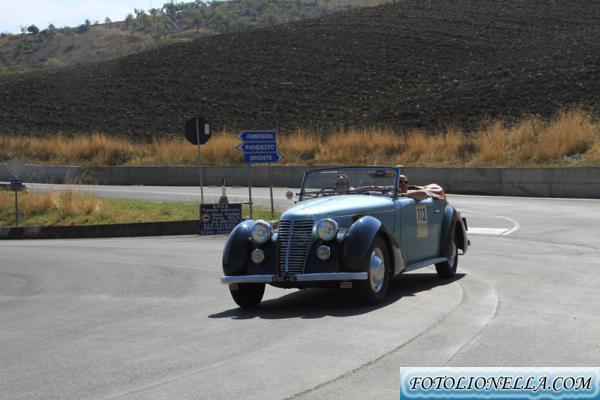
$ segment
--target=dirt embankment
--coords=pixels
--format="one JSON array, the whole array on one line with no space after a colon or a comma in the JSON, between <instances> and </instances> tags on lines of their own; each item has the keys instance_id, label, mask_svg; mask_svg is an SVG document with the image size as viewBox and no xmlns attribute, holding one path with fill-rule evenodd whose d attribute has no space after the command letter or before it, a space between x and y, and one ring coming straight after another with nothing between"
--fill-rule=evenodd
<instances>
[{"instance_id":1,"label":"dirt embankment","mask_svg":"<svg viewBox=\"0 0 600 400\"><path fill-rule=\"evenodd\" d=\"M583 105L599 115L600 108L600 4L595 0L553 1L489 0L408 0L247 33L221 35L190 43L176 45L98 64L60 69L50 72L0 78L0 133L102 132L138 136L180 134L185 120L191 116L204 115L216 129L292 129L296 127L325 130L334 127L388 125L400 128L417 127L439 130L450 124L469 129L489 119L518 117L528 114L551 115L560 109L573 104Z\"/></svg>"}]
</instances>

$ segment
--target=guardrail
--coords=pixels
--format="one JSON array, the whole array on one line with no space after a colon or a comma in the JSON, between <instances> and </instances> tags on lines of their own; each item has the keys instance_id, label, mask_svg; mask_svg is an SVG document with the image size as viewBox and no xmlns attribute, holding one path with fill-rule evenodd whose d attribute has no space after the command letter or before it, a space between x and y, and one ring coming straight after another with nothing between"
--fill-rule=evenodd
<instances>
[{"instance_id":1,"label":"guardrail","mask_svg":"<svg viewBox=\"0 0 600 400\"><path fill-rule=\"evenodd\" d=\"M406 167L403 170L413 184L426 184L434 182L440 184L448 193L537 197L600 198L600 167L578 168L440 168ZM114 185L181 186L195 186L199 184L199 176L197 167L172 166L156 167L92 167L84 180L81 169L77 167L43 166L28 166L23 177L25 182L58 183L85 181L85 183ZM248 182L248 168L237 166L229 167L203 167L203 180L205 185L219 185L224 177L228 186L246 186ZM272 166L272 185L282 187L299 187L304 172L317 166ZM267 167L252 167L252 186L261 187L269 186L269 175ZM3 165L0 165L0 180L8 180L9 176Z\"/></svg>"}]
</instances>

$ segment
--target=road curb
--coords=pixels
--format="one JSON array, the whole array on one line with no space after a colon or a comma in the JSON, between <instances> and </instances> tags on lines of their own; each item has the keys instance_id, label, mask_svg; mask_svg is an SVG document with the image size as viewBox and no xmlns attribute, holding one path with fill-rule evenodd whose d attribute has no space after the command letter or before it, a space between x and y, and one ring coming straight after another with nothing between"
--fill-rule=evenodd
<instances>
[{"instance_id":1,"label":"road curb","mask_svg":"<svg viewBox=\"0 0 600 400\"><path fill-rule=\"evenodd\" d=\"M114 224L92 225L55 226L43 227L8 227L0 228L0 240L21 239L62 239L85 238L131 237L140 236L159 236L174 235L197 234L199 230L199 223L196 219L186 221L155 222L145 223Z\"/></svg>"}]
</instances>

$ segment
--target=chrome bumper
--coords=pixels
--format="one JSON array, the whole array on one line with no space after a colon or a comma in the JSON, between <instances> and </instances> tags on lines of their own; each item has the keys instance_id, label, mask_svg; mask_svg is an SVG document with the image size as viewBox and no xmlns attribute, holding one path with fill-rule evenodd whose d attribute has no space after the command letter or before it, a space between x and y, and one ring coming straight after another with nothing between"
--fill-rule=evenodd
<instances>
[{"instance_id":1,"label":"chrome bumper","mask_svg":"<svg viewBox=\"0 0 600 400\"><path fill-rule=\"evenodd\" d=\"M222 276L220 279L221 283L225 284L232 283L258 283L305 282L334 281L368 280L368 276L367 272L360 272L354 273L342 272L340 273L325 273L303 274L291 275L283 277L276 275L251 275L229 276Z\"/></svg>"}]
</instances>

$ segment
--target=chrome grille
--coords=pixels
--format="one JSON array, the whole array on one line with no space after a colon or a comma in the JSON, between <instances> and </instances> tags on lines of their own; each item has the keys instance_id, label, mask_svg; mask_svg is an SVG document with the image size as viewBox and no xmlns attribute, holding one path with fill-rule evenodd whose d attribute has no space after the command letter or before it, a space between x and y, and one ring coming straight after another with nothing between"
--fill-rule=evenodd
<instances>
[{"instance_id":1,"label":"chrome grille","mask_svg":"<svg viewBox=\"0 0 600 400\"><path fill-rule=\"evenodd\" d=\"M314 224L314 220L304 221L288 221L282 220L279 224L278 233L279 255L279 273L298 274L303 274L307 255L311 241L312 231Z\"/></svg>"}]
</instances>

